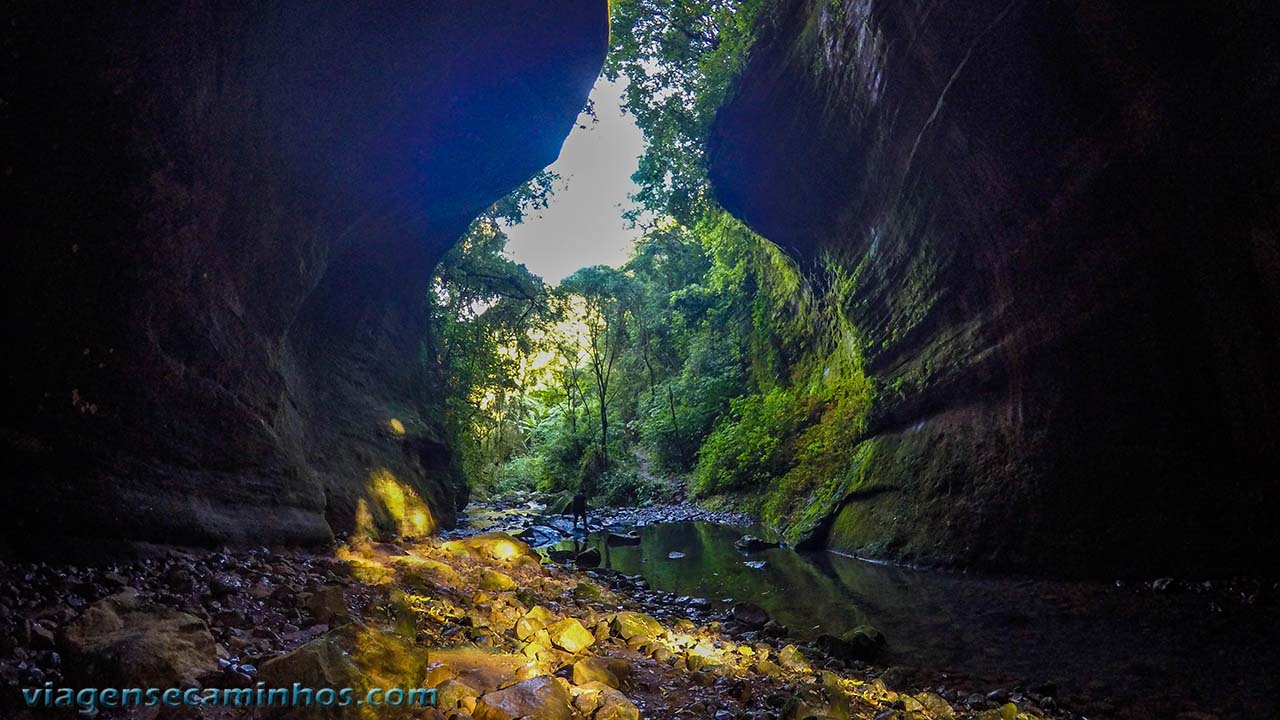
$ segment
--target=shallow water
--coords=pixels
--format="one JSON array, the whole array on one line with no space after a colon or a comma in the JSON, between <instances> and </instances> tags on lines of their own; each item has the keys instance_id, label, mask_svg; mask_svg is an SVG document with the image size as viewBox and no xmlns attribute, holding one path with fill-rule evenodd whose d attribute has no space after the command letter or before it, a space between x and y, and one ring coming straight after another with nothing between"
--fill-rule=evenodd
<instances>
[{"instance_id":1,"label":"shallow water","mask_svg":"<svg viewBox=\"0 0 1280 720\"><path fill-rule=\"evenodd\" d=\"M1194 709L1224 718L1280 718L1280 608L1231 605L1219 612L1210 608L1212 596L1193 593L1150 594L1098 583L979 577L894 567L826 553L801 554L781 547L747 555L736 550L732 543L746 531L763 536L761 528L738 528L705 523L678 523L638 528L639 545L609 547L596 532L586 540L601 551L602 566L645 578L654 589L726 603L729 599L756 602L801 639L824 633L837 634L865 622L878 627L890 642L884 662L966 677L992 688L1021 682L1057 682L1060 702L1091 717L1174 717ZM764 560L758 570L745 564Z\"/></svg>"}]
</instances>

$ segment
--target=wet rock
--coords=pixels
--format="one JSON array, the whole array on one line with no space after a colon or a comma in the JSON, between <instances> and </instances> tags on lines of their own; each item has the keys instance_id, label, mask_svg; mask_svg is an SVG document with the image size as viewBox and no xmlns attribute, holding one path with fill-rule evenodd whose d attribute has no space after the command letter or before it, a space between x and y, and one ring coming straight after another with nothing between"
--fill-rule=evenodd
<instances>
[{"instance_id":1,"label":"wet rock","mask_svg":"<svg viewBox=\"0 0 1280 720\"><path fill-rule=\"evenodd\" d=\"M291 687L295 683L312 688L355 688L358 693L369 687L418 687L427 671L427 653L399 635L352 623L306 643L288 653L269 660L260 667L259 678L269 687ZM327 717L359 718L358 707L352 706Z\"/></svg>"},{"instance_id":2,"label":"wet rock","mask_svg":"<svg viewBox=\"0 0 1280 720\"><path fill-rule=\"evenodd\" d=\"M621 546L636 545L640 543L641 539L639 535L633 532L625 533L618 533L610 532L606 537L607 544L611 546Z\"/></svg>"},{"instance_id":3,"label":"wet rock","mask_svg":"<svg viewBox=\"0 0 1280 720\"><path fill-rule=\"evenodd\" d=\"M744 552L756 552L767 549L779 547L780 543L776 542L767 541L753 535L747 534L739 538L734 544L737 549Z\"/></svg>"},{"instance_id":4,"label":"wet rock","mask_svg":"<svg viewBox=\"0 0 1280 720\"><path fill-rule=\"evenodd\" d=\"M601 590L595 585L591 583L578 583L573 589L572 593L575 598L590 600L600 600L602 596Z\"/></svg>"},{"instance_id":5,"label":"wet rock","mask_svg":"<svg viewBox=\"0 0 1280 720\"><path fill-rule=\"evenodd\" d=\"M447 710L461 707L465 712L473 712L479 695L475 689L452 677L437 684L428 686L437 689L437 707Z\"/></svg>"},{"instance_id":6,"label":"wet rock","mask_svg":"<svg viewBox=\"0 0 1280 720\"><path fill-rule=\"evenodd\" d=\"M78 618L63 629L58 638L68 678L83 685L116 685L130 687L171 687L217 671L215 642L206 624L192 615L164 607L144 605L134 591L128 590L94 603Z\"/></svg>"},{"instance_id":7,"label":"wet rock","mask_svg":"<svg viewBox=\"0 0 1280 720\"><path fill-rule=\"evenodd\" d=\"M817 644L824 652L833 657L843 660L868 660L873 658L881 652L885 644L885 639L879 631L870 625L861 625L842 634L838 637L827 634L821 635L817 640Z\"/></svg>"},{"instance_id":8,"label":"wet rock","mask_svg":"<svg viewBox=\"0 0 1280 720\"><path fill-rule=\"evenodd\" d=\"M601 556L599 552L596 548L588 548L574 556L575 564L579 567L597 567L601 561Z\"/></svg>"},{"instance_id":9,"label":"wet rock","mask_svg":"<svg viewBox=\"0 0 1280 720\"><path fill-rule=\"evenodd\" d=\"M520 717L529 720L570 720L573 716L570 695L562 680L546 676L540 676L523 681L509 687L483 695L477 701L473 715L476 720L515 720Z\"/></svg>"},{"instance_id":10,"label":"wet rock","mask_svg":"<svg viewBox=\"0 0 1280 720\"><path fill-rule=\"evenodd\" d=\"M47 650L52 649L55 645L55 640L53 632L50 629L39 623L30 623L29 630L30 645L33 649L40 650Z\"/></svg>"},{"instance_id":11,"label":"wet rock","mask_svg":"<svg viewBox=\"0 0 1280 720\"><path fill-rule=\"evenodd\" d=\"M234 575L226 573L217 573L209 580L209 590L216 597L220 597L230 595L243 590L244 584L239 578Z\"/></svg>"},{"instance_id":12,"label":"wet rock","mask_svg":"<svg viewBox=\"0 0 1280 720\"><path fill-rule=\"evenodd\" d=\"M755 628L760 628L767 624L770 620L768 613L761 607L753 603L746 602L742 602L734 605L731 611L733 619L747 626Z\"/></svg>"}]
</instances>

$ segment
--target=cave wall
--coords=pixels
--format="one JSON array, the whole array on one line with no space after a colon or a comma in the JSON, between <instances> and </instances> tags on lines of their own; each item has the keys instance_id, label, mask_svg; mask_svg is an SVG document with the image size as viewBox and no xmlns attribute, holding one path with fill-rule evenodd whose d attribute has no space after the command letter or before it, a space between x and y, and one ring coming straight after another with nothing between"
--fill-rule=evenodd
<instances>
[{"instance_id":1,"label":"cave wall","mask_svg":"<svg viewBox=\"0 0 1280 720\"><path fill-rule=\"evenodd\" d=\"M1280 443L1280 42L1278 10L1270 3L975 0L923 2L783 0L764 24L736 92L717 115L709 143L712 182L722 205L815 270L825 258L856 274L857 287L847 307L877 392L865 435L840 507L808 541L843 551L925 563L1073 573L1227 572L1271 567L1280 543Z\"/></svg>"},{"instance_id":2,"label":"cave wall","mask_svg":"<svg viewBox=\"0 0 1280 720\"><path fill-rule=\"evenodd\" d=\"M14 67L3 92L6 218L5 413L0 438L8 466L2 493L9 510L0 537L8 551L52 550L55 543L76 554L127 543L316 543L353 528L358 514L386 529L399 505L428 508L415 527L425 531L454 522L455 465L440 437L438 418L423 414L436 390L422 354L427 332L423 302L432 268L478 212L555 159L602 63L608 39L606 1L503 0L496 3L261 3L190 0L151 7L117 4L19 3L5 20L5 51Z\"/></svg>"}]
</instances>

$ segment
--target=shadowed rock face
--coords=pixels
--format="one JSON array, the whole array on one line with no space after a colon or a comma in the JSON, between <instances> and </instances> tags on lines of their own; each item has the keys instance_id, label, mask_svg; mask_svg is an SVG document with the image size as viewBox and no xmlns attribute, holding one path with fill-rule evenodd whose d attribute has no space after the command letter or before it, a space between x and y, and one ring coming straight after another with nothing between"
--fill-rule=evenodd
<instances>
[{"instance_id":1,"label":"shadowed rock face","mask_svg":"<svg viewBox=\"0 0 1280 720\"><path fill-rule=\"evenodd\" d=\"M5 415L0 433L7 461L5 535L12 550L25 550L51 537L179 543L310 543L351 527L362 498L377 520L386 520L387 487L424 499L432 516L415 518L426 529L454 521L453 461L438 435L438 418L422 416L435 389L423 353L428 334L423 303L432 267L478 212L554 159L601 65L607 40L606 2L510 0L497 3L356 3L301 6L197 1L164 8L28 4L5 29L5 47L21 68L4 92L5 193L17 206L7 219Z\"/></svg>"},{"instance_id":2,"label":"shadowed rock face","mask_svg":"<svg viewBox=\"0 0 1280 720\"><path fill-rule=\"evenodd\" d=\"M1264 2L1138 4L1106 0L1075 3L992 2L827 2L787 0L757 42L737 95L719 112L711 143L712 177L720 202L764 235L811 263L825 253L858 275L848 314L858 327L877 395L866 438L866 479L814 540L842 550L929 562L1091 572L1219 571L1261 567L1278 549L1280 376L1280 49L1274 8Z\"/></svg>"}]
</instances>

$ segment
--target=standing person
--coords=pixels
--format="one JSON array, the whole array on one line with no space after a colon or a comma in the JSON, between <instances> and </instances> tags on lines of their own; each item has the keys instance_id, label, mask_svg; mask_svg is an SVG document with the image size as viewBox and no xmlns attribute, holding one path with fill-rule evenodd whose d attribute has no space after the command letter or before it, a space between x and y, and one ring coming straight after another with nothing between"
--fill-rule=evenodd
<instances>
[{"instance_id":1,"label":"standing person","mask_svg":"<svg viewBox=\"0 0 1280 720\"><path fill-rule=\"evenodd\" d=\"M579 488L572 500L571 504L571 508L573 516L573 528L577 527L578 518L581 517L584 530L589 530L587 519L587 497L585 491L584 486L580 484Z\"/></svg>"}]
</instances>

